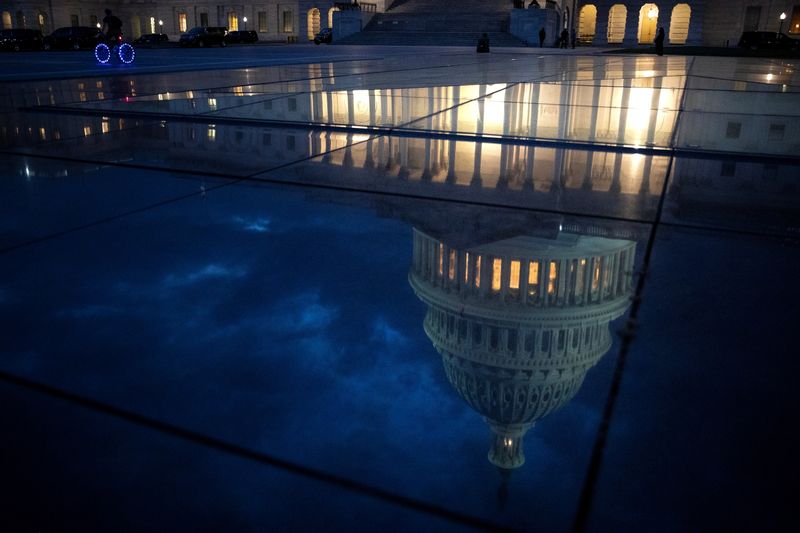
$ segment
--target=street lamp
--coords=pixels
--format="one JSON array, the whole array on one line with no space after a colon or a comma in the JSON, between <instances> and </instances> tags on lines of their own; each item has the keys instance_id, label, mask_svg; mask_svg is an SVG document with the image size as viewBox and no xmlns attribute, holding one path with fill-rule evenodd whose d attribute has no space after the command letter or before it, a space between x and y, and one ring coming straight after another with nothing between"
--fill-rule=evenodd
<instances>
[{"instance_id":1,"label":"street lamp","mask_svg":"<svg viewBox=\"0 0 800 533\"><path fill-rule=\"evenodd\" d=\"M159 29L160 34L163 34L163 20L159 19L158 21Z\"/></svg>"},{"instance_id":2,"label":"street lamp","mask_svg":"<svg viewBox=\"0 0 800 533\"><path fill-rule=\"evenodd\" d=\"M99 29L101 29L101 24L102 23L98 22L97 21L96 26Z\"/></svg>"},{"instance_id":3,"label":"street lamp","mask_svg":"<svg viewBox=\"0 0 800 533\"><path fill-rule=\"evenodd\" d=\"M246 16L243 17L244 27L245 32L247 29L247 20L248 20Z\"/></svg>"},{"instance_id":4,"label":"street lamp","mask_svg":"<svg viewBox=\"0 0 800 533\"><path fill-rule=\"evenodd\" d=\"M783 11L780 15L780 20L779 33L782 33L782 27L783 23L786 18L786 13L784 12Z\"/></svg>"}]
</instances>

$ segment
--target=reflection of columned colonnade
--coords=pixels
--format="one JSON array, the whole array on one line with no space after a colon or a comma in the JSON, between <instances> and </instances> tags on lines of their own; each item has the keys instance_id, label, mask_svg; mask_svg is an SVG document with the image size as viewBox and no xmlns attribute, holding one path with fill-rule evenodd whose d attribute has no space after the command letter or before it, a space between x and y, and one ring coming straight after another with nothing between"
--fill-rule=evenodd
<instances>
[{"instance_id":1,"label":"reflection of columned colonnade","mask_svg":"<svg viewBox=\"0 0 800 533\"><path fill-rule=\"evenodd\" d=\"M561 233L545 237L521 235L488 243L465 242L457 247L415 229L412 265L409 280L416 293L429 307L424 323L425 331L442 357L447 377L462 398L485 419L492 431L493 438L488 457L491 463L507 470L524 464L523 437L535 422L566 403L577 393L587 373L611 347L609 323L624 313L629 303L635 248L634 241Z\"/></svg>"}]
</instances>

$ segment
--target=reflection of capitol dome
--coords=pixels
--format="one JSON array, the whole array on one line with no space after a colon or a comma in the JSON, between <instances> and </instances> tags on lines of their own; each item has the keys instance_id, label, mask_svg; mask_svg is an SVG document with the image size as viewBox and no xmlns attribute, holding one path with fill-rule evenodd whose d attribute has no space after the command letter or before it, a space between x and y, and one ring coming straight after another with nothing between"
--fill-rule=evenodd
<instances>
[{"instance_id":1,"label":"reflection of capitol dome","mask_svg":"<svg viewBox=\"0 0 800 533\"><path fill-rule=\"evenodd\" d=\"M484 416L493 433L493 443L488 456L491 463L505 469L517 468L524 463L523 436L539 419L568 402L578 391L587 372L611 346L609 323L625 312L629 302L635 245L633 241L560 233L553 239L523 236L456 249L415 229L413 259L409 280L416 293L429 307L424 326L426 333L441 354L448 379L470 406Z\"/></svg>"}]
</instances>

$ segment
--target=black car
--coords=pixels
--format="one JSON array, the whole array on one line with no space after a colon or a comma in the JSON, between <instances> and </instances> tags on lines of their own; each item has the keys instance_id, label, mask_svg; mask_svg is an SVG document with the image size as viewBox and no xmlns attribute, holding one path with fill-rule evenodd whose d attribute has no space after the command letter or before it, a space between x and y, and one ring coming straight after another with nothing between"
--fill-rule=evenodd
<instances>
[{"instance_id":1,"label":"black car","mask_svg":"<svg viewBox=\"0 0 800 533\"><path fill-rule=\"evenodd\" d=\"M195 27L188 32L180 36L179 42L180 46L195 46L202 47L215 45L226 46L225 37L227 33L227 28L223 27Z\"/></svg>"},{"instance_id":2,"label":"black car","mask_svg":"<svg viewBox=\"0 0 800 533\"><path fill-rule=\"evenodd\" d=\"M322 43L330 44L332 42L333 34L331 28L324 28L314 36L314 43L318 45Z\"/></svg>"},{"instance_id":3,"label":"black car","mask_svg":"<svg viewBox=\"0 0 800 533\"><path fill-rule=\"evenodd\" d=\"M46 50L59 49L71 50L92 49L100 42L104 42L105 38L103 34L96 28L76 26L78 27L64 27L56 29L53 33L43 38L43 48Z\"/></svg>"},{"instance_id":4,"label":"black car","mask_svg":"<svg viewBox=\"0 0 800 533\"><path fill-rule=\"evenodd\" d=\"M258 41L258 36L257 31L229 31L225 37L225 41L229 44L242 43L254 43Z\"/></svg>"},{"instance_id":5,"label":"black car","mask_svg":"<svg viewBox=\"0 0 800 533\"><path fill-rule=\"evenodd\" d=\"M43 39L42 33L38 30L28 29L7 29L0 31L0 50L9 50L13 51L28 50L38 50L42 49Z\"/></svg>"},{"instance_id":6,"label":"black car","mask_svg":"<svg viewBox=\"0 0 800 533\"><path fill-rule=\"evenodd\" d=\"M782 33L763 31L748 31L743 33L739 41L738 46L742 48L748 48L754 50L762 49L771 50L792 50L796 51L800 49L800 41L793 39Z\"/></svg>"},{"instance_id":7,"label":"black car","mask_svg":"<svg viewBox=\"0 0 800 533\"><path fill-rule=\"evenodd\" d=\"M143 45L154 45L162 43L169 42L168 34L144 34L139 37L133 41L134 44Z\"/></svg>"}]
</instances>

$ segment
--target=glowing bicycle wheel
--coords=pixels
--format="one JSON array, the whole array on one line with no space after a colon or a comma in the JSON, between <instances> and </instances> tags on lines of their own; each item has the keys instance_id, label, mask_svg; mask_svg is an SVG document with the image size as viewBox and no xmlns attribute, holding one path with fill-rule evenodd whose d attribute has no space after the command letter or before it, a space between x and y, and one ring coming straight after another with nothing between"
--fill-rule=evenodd
<instances>
[{"instance_id":1,"label":"glowing bicycle wheel","mask_svg":"<svg viewBox=\"0 0 800 533\"><path fill-rule=\"evenodd\" d=\"M98 62L102 64L106 64L110 61L111 57L111 51L108 46L104 43L100 43L95 47L94 54Z\"/></svg>"},{"instance_id":2,"label":"glowing bicycle wheel","mask_svg":"<svg viewBox=\"0 0 800 533\"><path fill-rule=\"evenodd\" d=\"M135 51L132 45L128 43L123 43L117 47L117 51L119 58L123 63L128 64L132 63L135 58Z\"/></svg>"}]
</instances>

